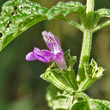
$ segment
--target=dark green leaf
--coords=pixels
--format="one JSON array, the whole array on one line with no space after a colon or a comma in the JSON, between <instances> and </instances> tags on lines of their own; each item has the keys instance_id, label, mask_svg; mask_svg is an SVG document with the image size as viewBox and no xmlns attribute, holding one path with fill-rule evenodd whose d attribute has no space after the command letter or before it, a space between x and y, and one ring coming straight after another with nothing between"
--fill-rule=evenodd
<instances>
[{"instance_id":1,"label":"dark green leaf","mask_svg":"<svg viewBox=\"0 0 110 110\"><path fill-rule=\"evenodd\" d=\"M88 107L89 109L87 102L85 101L80 101L76 103L72 106L71 110L89 110Z\"/></svg>"}]
</instances>

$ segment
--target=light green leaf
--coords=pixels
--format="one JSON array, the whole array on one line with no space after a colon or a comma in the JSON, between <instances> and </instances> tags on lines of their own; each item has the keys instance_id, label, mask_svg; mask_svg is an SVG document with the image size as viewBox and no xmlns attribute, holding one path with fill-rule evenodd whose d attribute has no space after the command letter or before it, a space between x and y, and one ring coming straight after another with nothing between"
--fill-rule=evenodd
<instances>
[{"instance_id":1,"label":"light green leaf","mask_svg":"<svg viewBox=\"0 0 110 110\"><path fill-rule=\"evenodd\" d=\"M46 98L48 102L48 106L51 108L53 109L51 110L69 110L69 108L72 102L73 97L69 95L63 91L59 89L52 85L49 85L47 89L47 91Z\"/></svg>"},{"instance_id":2,"label":"light green leaf","mask_svg":"<svg viewBox=\"0 0 110 110\"><path fill-rule=\"evenodd\" d=\"M110 110L107 106L100 102L92 99L88 99L87 101L80 101L74 104L72 108L70 109L73 110Z\"/></svg>"}]
</instances>

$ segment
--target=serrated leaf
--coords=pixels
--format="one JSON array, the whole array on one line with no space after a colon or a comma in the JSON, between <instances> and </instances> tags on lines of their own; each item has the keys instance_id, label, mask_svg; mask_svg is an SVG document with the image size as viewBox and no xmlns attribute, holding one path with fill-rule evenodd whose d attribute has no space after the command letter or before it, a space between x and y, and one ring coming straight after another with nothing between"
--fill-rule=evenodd
<instances>
[{"instance_id":1,"label":"serrated leaf","mask_svg":"<svg viewBox=\"0 0 110 110\"><path fill-rule=\"evenodd\" d=\"M55 6L54 6L49 10L48 14L48 18L51 19L56 16L60 14L64 14L62 15L65 16L69 14L69 13L76 12L80 14L82 14L82 10L84 13L84 10L87 8L85 7L80 3L78 2L70 1L72 2L63 3L65 2L60 2Z\"/></svg>"},{"instance_id":2,"label":"serrated leaf","mask_svg":"<svg viewBox=\"0 0 110 110\"><path fill-rule=\"evenodd\" d=\"M73 97L68 95L68 94L63 91L62 91L54 86L53 85L49 85L47 89L46 99L47 99L49 107L53 108L51 109L54 110L68 110L68 109L70 106L72 102Z\"/></svg>"},{"instance_id":3,"label":"serrated leaf","mask_svg":"<svg viewBox=\"0 0 110 110\"><path fill-rule=\"evenodd\" d=\"M86 100L88 101L80 101L74 104L71 110L109 110L109 108L102 103L98 101L91 99Z\"/></svg>"}]
</instances>

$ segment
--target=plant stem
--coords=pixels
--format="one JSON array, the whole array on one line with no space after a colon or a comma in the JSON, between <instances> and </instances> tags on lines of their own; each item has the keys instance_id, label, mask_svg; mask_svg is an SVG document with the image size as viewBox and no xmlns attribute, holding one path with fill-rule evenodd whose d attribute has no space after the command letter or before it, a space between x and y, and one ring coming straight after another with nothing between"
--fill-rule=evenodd
<instances>
[{"instance_id":1,"label":"plant stem","mask_svg":"<svg viewBox=\"0 0 110 110\"><path fill-rule=\"evenodd\" d=\"M60 19L68 23L69 24L70 24L83 32L84 29L83 28L81 25L74 21L66 18L62 16L56 16L57 19Z\"/></svg>"},{"instance_id":2,"label":"plant stem","mask_svg":"<svg viewBox=\"0 0 110 110\"><path fill-rule=\"evenodd\" d=\"M86 28L90 29L91 28L92 28L93 23L94 9L94 0L87 0L87 4L86 15Z\"/></svg>"},{"instance_id":3,"label":"plant stem","mask_svg":"<svg viewBox=\"0 0 110 110\"><path fill-rule=\"evenodd\" d=\"M92 34L91 30L85 30L84 35L82 47L82 50L80 60L78 72L77 81L80 82L85 78L84 69L83 65L85 62L89 62L89 59L91 50L92 38Z\"/></svg>"},{"instance_id":4,"label":"plant stem","mask_svg":"<svg viewBox=\"0 0 110 110\"><path fill-rule=\"evenodd\" d=\"M101 29L102 28L103 28L110 25L110 20L109 20L105 22L100 24L93 29L93 32L95 32Z\"/></svg>"},{"instance_id":5,"label":"plant stem","mask_svg":"<svg viewBox=\"0 0 110 110\"><path fill-rule=\"evenodd\" d=\"M87 4L86 17L86 23L84 32L84 36L82 45L82 49L80 59L78 71L77 80L79 84L83 79L84 81L85 76L83 64L86 62L89 62L90 55L92 42L92 27L93 29L92 25L93 27L93 22L94 8L94 0L87 0Z\"/></svg>"},{"instance_id":6,"label":"plant stem","mask_svg":"<svg viewBox=\"0 0 110 110\"><path fill-rule=\"evenodd\" d=\"M89 96L82 92L78 92L80 93L76 93L74 96L74 98L77 98L75 99L79 98L83 98L85 101L89 99Z\"/></svg>"}]
</instances>

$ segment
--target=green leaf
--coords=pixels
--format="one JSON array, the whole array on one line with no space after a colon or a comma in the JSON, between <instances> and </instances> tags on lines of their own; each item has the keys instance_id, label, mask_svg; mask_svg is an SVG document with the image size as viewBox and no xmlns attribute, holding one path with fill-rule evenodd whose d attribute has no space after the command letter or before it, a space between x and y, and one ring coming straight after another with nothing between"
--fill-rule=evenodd
<instances>
[{"instance_id":1,"label":"green leaf","mask_svg":"<svg viewBox=\"0 0 110 110\"><path fill-rule=\"evenodd\" d=\"M91 99L86 100L88 101L80 101L76 103L72 106L71 110L110 110L108 107L101 102Z\"/></svg>"},{"instance_id":2,"label":"green leaf","mask_svg":"<svg viewBox=\"0 0 110 110\"><path fill-rule=\"evenodd\" d=\"M12 0L7 2L3 5L1 14L0 19L0 38L1 36L0 41L0 50L1 50L8 44L16 37L30 27L35 24L43 20L47 19L46 14L48 10L46 8L42 7L38 4L32 2L28 0Z\"/></svg>"},{"instance_id":3,"label":"green leaf","mask_svg":"<svg viewBox=\"0 0 110 110\"><path fill-rule=\"evenodd\" d=\"M75 12L81 14L83 13L81 12L84 12L86 8L86 7L81 4L82 3L72 1L71 2L67 2L67 3L60 2L55 6L52 7L48 12L48 18L51 19L56 16L62 14L64 16L68 15L70 13Z\"/></svg>"},{"instance_id":4,"label":"green leaf","mask_svg":"<svg viewBox=\"0 0 110 110\"><path fill-rule=\"evenodd\" d=\"M79 91L83 91L87 89L92 85L99 79L103 76L104 68L100 67L98 67L96 62L92 59L90 64L86 63L84 64L84 68L86 77L81 83L79 86Z\"/></svg>"},{"instance_id":5,"label":"green leaf","mask_svg":"<svg viewBox=\"0 0 110 110\"><path fill-rule=\"evenodd\" d=\"M86 101L80 101L76 103L72 106L71 110L89 110L88 107L88 105Z\"/></svg>"},{"instance_id":6,"label":"green leaf","mask_svg":"<svg viewBox=\"0 0 110 110\"><path fill-rule=\"evenodd\" d=\"M51 110L68 110L72 102L73 97L69 95L63 91L59 89L52 85L49 85L47 89L47 91L46 98L48 102L48 106L51 108L53 109Z\"/></svg>"}]
</instances>

